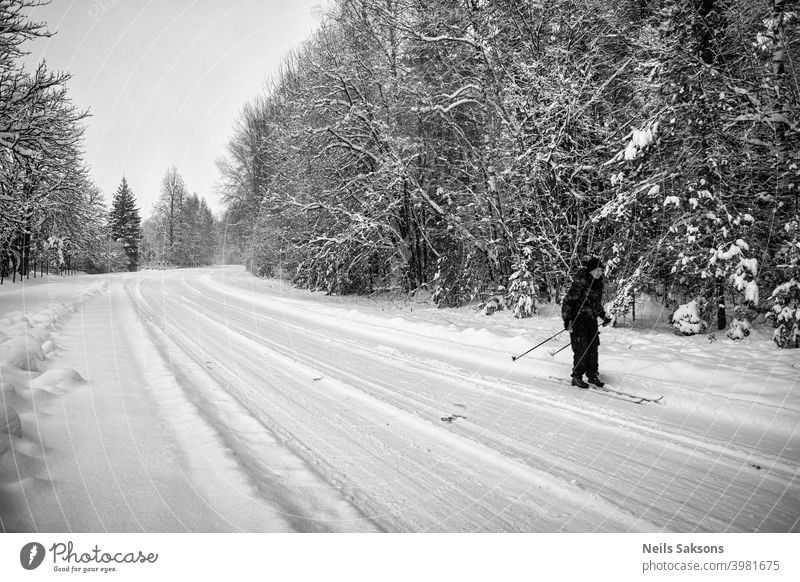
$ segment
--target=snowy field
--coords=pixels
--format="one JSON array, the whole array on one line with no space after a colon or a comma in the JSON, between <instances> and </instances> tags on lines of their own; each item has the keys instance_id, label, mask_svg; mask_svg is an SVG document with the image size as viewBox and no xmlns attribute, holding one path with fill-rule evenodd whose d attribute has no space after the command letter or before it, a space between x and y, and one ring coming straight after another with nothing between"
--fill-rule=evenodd
<instances>
[{"instance_id":1,"label":"snowy field","mask_svg":"<svg viewBox=\"0 0 800 582\"><path fill-rule=\"evenodd\" d=\"M800 351L775 349L769 329L759 329L740 343L718 336L676 337L664 324L602 329L600 371L610 387L663 401L639 404L623 396L573 388L553 377L568 378L571 350L549 355L568 341L565 334L515 362L510 358L562 329L555 309L518 321L505 311L484 317L473 308L438 309L424 302L332 297L297 290L284 283L251 278L240 266L32 280L0 288L0 532L225 532L229 531L570 532L799 532L800 524Z\"/></svg>"}]
</instances>

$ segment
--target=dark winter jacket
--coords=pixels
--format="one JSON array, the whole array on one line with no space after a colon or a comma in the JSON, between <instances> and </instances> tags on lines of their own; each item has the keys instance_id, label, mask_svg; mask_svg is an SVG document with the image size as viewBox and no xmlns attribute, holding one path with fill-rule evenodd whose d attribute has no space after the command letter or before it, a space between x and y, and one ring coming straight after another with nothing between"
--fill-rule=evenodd
<instances>
[{"instance_id":1,"label":"dark winter jacket","mask_svg":"<svg viewBox=\"0 0 800 582\"><path fill-rule=\"evenodd\" d=\"M603 278L594 279L586 268L582 268L576 275L570 288L562 302L562 317L567 328L571 322L574 331L597 331L598 318L606 319L606 314L602 306Z\"/></svg>"}]
</instances>

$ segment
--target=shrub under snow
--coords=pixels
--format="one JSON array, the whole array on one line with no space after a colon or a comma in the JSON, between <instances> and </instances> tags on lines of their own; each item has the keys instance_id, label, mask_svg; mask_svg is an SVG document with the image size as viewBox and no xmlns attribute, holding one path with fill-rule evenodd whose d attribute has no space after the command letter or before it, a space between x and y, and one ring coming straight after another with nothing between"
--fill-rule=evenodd
<instances>
[{"instance_id":1,"label":"shrub under snow","mask_svg":"<svg viewBox=\"0 0 800 582\"><path fill-rule=\"evenodd\" d=\"M750 335L751 330L751 323L746 319L735 318L733 319L727 332L726 333L727 337L734 340L740 340Z\"/></svg>"},{"instance_id":2,"label":"shrub under snow","mask_svg":"<svg viewBox=\"0 0 800 582\"><path fill-rule=\"evenodd\" d=\"M513 314L515 318L527 318L536 313L535 296L538 290L534 280L533 275L528 267L528 260L532 251L530 246L525 246L523 252L523 256L519 257L513 266L514 271L509 278L509 287L507 297L507 301L509 308L513 309Z\"/></svg>"},{"instance_id":3,"label":"shrub under snow","mask_svg":"<svg viewBox=\"0 0 800 582\"><path fill-rule=\"evenodd\" d=\"M776 326L773 339L779 348L800 348L800 283L795 278L790 281L777 287L773 292L772 296L775 302L771 316L774 318Z\"/></svg>"},{"instance_id":4,"label":"shrub under snow","mask_svg":"<svg viewBox=\"0 0 800 582\"><path fill-rule=\"evenodd\" d=\"M708 328L708 323L701 318L700 314L702 310L702 300L694 300L686 304L681 305L672 315L671 320L676 333L687 336L704 333Z\"/></svg>"},{"instance_id":5,"label":"shrub under snow","mask_svg":"<svg viewBox=\"0 0 800 582\"><path fill-rule=\"evenodd\" d=\"M733 318L726 333L727 337L733 340L741 340L749 336L752 330L751 320L756 316L756 312L745 305L740 305L734 308Z\"/></svg>"},{"instance_id":6,"label":"shrub under snow","mask_svg":"<svg viewBox=\"0 0 800 582\"><path fill-rule=\"evenodd\" d=\"M504 292L504 288L500 287L497 292L479 305L482 315L491 315L497 311L501 311L506 307L505 300L502 294Z\"/></svg>"}]
</instances>

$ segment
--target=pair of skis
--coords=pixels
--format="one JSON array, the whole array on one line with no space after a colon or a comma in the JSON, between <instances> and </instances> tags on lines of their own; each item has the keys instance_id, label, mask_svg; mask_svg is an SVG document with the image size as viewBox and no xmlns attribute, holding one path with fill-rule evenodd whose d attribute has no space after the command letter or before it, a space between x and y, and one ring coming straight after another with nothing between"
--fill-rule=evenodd
<instances>
[{"instance_id":1,"label":"pair of skis","mask_svg":"<svg viewBox=\"0 0 800 582\"><path fill-rule=\"evenodd\" d=\"M589 390L614 394L627 399L636 404L651 403L663 404L663 395L656 398L652 398L639 395L624 391L619 390L605 386L601 387L589 384ZM566 380L552 376L548 379L564 384L568 383Z\"/></svg>"},{"instance_id":2,"label":"pair of skis","mask_svg":"<svg viewBox=\"0 0 800 582\"><path fill-rule=\"evenodd\" d=\"M663 404L663 395L656 398L651 398L611 388L605 386L601 387L589 384L589 389L594 391L603 392L616 395L638 404L647 403L658 403ZM511 355L512 361L516 361L530 352L558 336L566 330L560 330L555 334L529 349L525 352L519 355ZM549 352L552 357L562 351L572 344L567 344L557 350ZM563 379L552 376L549 379L560 382L565 382Z\"/></svg>"}]
</instances>

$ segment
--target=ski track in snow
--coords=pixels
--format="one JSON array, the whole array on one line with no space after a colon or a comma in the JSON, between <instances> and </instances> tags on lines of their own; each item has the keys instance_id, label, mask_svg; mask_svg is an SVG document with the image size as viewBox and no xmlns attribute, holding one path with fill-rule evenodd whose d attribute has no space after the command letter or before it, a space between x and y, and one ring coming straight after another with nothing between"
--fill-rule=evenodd
<instances>
[{"instance_id":1,"label":"ski track in snow","mask_svg":"<svg viewBox=\"0 0 800 582\"><path fill-rule=\"evenodd\" d=\"M512 364L508 353L526 350L530 340L451 322L372 311L254 279L235 267L196 270L150 271L110 277L55 309L28 305L0 321L4 407L20 413L21 432L8 412L9 438L0 431L0 531L654 531L799 531L800 501L797 372L782 355L768 368L715 359L713 353L665 339L668 351L653 350L640 332L621 330L603 337L600 359L615 387L647 396L665 396L665 404L639 404L607 394L573 389L547 377L568 371L569 350L552 359L543 350ZM541 319L541 338L551 335L561 321Z\"/></svg>"}]
</instances>

